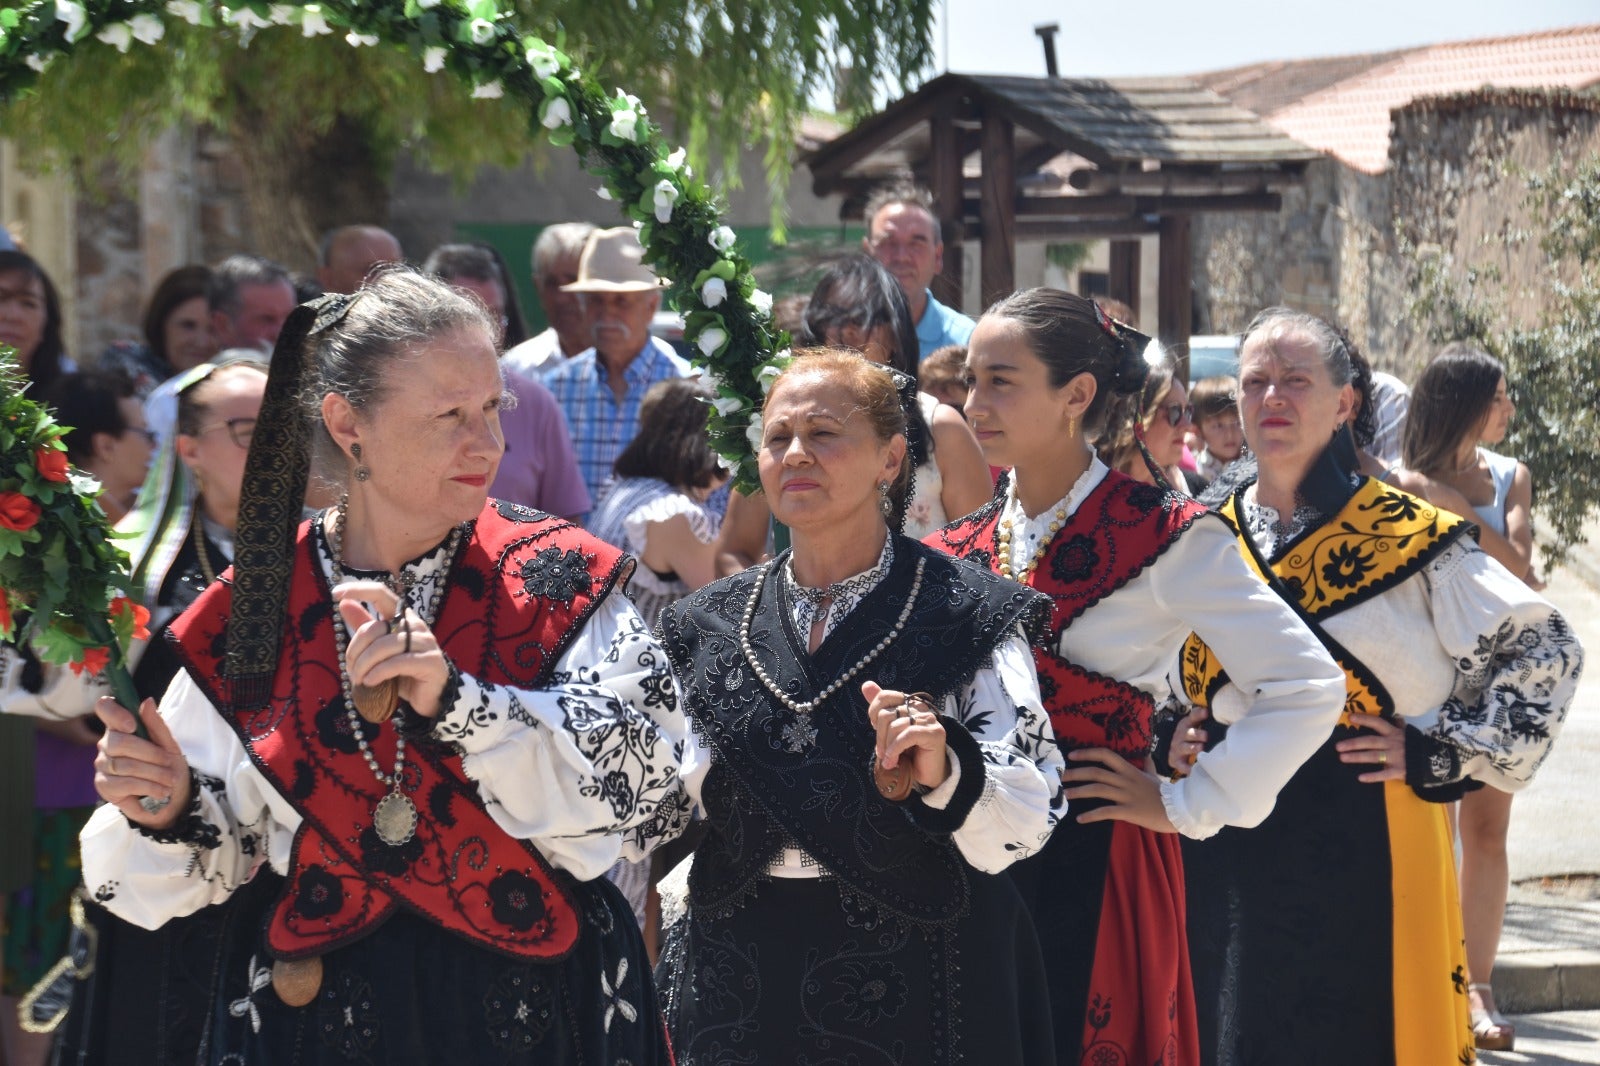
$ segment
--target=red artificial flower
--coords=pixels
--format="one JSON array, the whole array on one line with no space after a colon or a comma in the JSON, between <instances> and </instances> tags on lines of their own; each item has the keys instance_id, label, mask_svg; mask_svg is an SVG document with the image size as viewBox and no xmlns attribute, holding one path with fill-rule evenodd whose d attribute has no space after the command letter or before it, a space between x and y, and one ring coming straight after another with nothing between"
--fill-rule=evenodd
<instances>
[{"instance_id":1,"label":"red artificial flower","mask_svg":"<svg viewBox=\"0 0 1600 1066\"><path fill-rule=\"evenodd\" d=\"M40 447L35 452L35 462L40 474L45 480L60 483L68 483L70 465L65 453L56 449Z\"/></svg>"},{"instance_id":2,"label":"red artificial flower","mask_svg":"<svg viewBox=\"0 0 1600 1066\"><path fill-rule=\"evenodd\" d=\"M113 599L110 605L110 612L113 619L120 619L131 611L133 622L133 640L148 640L150 635L147 626L150 619L150 611L141 604L134 602L128 596L119 595Z\"/></svg>"},{"instance_id":3,"label":"red artificial flower","mask_svg":"<svg viewBox=\"0 0 1600 1066\"><path fill-rule=\"evenodd\" d=\"M0 493L0 526L18 532L27 532L36 525L42 512L40 506L27 496L17 492Z\"/></svg>"},{"instance_id":4,"label":"red artificial flower","mask_svg":"<svg viewBox=\"0 0 1600 1066\"><path fill-rule=\"evenodd\" d=\"M103 647L85 648L82 660L71 662L70 667L76 675L81 676L87 673L91 675L98 675L106 669L110 660L110 652L108 648Z\"/></svg>"},{"instance_id":5,"label":"red artificial flower","mask_svg":"<svg viewBox=\"0 0 1600 1066\"><path fill-rule=\"evenodd\" d=\"M12 613L8 598L3 589L0 589L0 634L10 634L13 623Z\"/></svg>"}]
</instances>

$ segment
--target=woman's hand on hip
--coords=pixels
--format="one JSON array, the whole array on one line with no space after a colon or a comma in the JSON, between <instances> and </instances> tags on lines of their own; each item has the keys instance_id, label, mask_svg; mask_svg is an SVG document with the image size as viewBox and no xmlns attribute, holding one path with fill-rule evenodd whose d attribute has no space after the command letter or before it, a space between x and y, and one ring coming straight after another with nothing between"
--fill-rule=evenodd
<instances>
[{"instance_id":1,"label":"woman's hand on hip","mask_svg":"<svg viewBox=\"0 0 1600 1066\"><path fill-rule=\"evenodd\" d=\"M379 581L353 581L340 584L332 591L349 636L345 659L351 685L375 686L391 679L399 679L399 694L416 713L431 719L441 712L441 699L450 675L450 666L431 628L413 609L400 610L401 602L396 593Z\"/></svg>"},{"instance_id":2,"label":"woman's hand on hip","mask_svg":"<svg viewBox=\"0 0 1600 1066\"><path fill-rule=\"evenodd\" d=\"M1126 821L1159 832L1177 832L1161 799L1159 780L1155 775L1136 766L1114 751L1103 748L1087 748L1068 752L1069 767L1061 775L1069 805L1075 801L1087 799L1105 800L1105 804L1078 815L1076 819L1081 825L1108 820Z\"/></svg>"},{"instance_id":3,"label":"woman's hand on hip","mask_svg":"<svg viewBox=\"0 0 1600 1066\"><path fill-rule=\"evenodd\" d=\"M1404 780L1406 775L1405 742L1405 729L1379 716L1353 713L1349 716L1352 727L1371 730L1373 735L1364 735L1340 741L1336 745L1341 761L1348 764L1367 764L1375 767L1375 771L1359 775L1359 781L1366 783L1379 783L1390 780Z\"/></svg>"},{"instance_id":4,"label":"woman's hand on hip","mask_svg":"<svg viewBox=\"0 0 1600 1066\"><path fill-rule=\"evenodd\" d=\"M99 795L117 808L132 822L157 831L171 827L190 805L191 775L185 756L152 699L145 699L138 710L149 739L137 737L135 715L110 697L100 697L94 711L107 728L97 744L94 784ZM140 802L141 798L151 801L154 812Z\"/></svg>"},{"instance_id":5,"label":"woman's hand on hip","mask_svg":"<svg viewBox=\"0 0 1600 1066\"><path fill-rule=\"evenodd\" d=\"M908 701L907 693L882 688L871 681L861 684L862 695L868 702L868 720L876 734L875 756L886 769L896 766L903 754L910 754L915 782L927 789L933 789L943 784L950 774L949 758L944 728L938 718L936 709L921 700Z\"/></svg>"}]
</instances>

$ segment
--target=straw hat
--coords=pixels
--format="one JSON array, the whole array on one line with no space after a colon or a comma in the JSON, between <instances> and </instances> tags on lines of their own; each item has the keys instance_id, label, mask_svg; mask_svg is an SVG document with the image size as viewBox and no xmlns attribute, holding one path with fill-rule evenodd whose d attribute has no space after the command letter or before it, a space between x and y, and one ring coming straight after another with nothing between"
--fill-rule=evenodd
<instances>
[{"instance_id":1,"label":"straw hat","mask_svg":"<svg viewBox=\"0 0 1600 1066\"><path fill-rule=\"evenodd\" d=\"M579 262L577 281L561 287L566 292L653 292L661 288L662 283L655 273L643 262L644 250L633 227L624 226L594 231L586 241Z\"/></svg>"}]
</instances>

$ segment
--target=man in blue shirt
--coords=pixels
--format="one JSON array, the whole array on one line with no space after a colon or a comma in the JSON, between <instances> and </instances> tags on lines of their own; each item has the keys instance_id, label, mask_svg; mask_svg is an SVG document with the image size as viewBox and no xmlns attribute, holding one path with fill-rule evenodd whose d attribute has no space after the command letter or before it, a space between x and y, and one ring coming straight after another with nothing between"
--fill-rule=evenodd
<instances>
[{"instance_id":1,"label":"man in blue shirt","mask_svg":"<svg viewBox=\"0 0 1600 1066\"><path fill-rule=\"evenodd\" d=\"M965 346L975 326L974 320L934 299L929 284L943 268L942 232L929 191L918 186L901 184L878 189L867 201L865 212L868 230L863 247L897 279L907 298L916 327L921 359L947 344Z\"/></svg>"},{"instance_id":2,"label":"man in blue shirt","mask_svg":"<svg viewBox=\"0 0 1600 1066\"><path fill-rule=\"evenodd\" d=\"M643 260L644 251L632 226L594 231L586 242L578 265L578 280L562 289L580 294L594 346L565 361L542 378L561 406L571 430L580 470L593 501L598 502L618 455L637 433L639 406L647 390L658 381L691 375L690 365L648 331L660 303L660 281Z\"/></svg>"}]
</instances>

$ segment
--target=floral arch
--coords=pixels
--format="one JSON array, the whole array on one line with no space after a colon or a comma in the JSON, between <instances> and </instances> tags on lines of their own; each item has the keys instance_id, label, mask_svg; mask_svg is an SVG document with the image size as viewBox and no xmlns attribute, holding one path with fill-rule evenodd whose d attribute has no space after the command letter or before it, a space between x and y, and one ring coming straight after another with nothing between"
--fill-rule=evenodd
<instances>
[{"instance_id":1,"label":"floral arch","mask_svg":"<svg viewBox=\"0 0 1600 1066\"><path fill-rule=\"evenodd\" d=\"M451 73L478 99L512 98L527 104L532 129L577 152L586 169L600 180L599 196L616 202L639 229L648 264L672 283L670 292L686 318L686 334L717 395L708 416L712 444L743 491L759 488L754 453L762 391L786 360L786 336L772 323L772 297L757 288L747 260L736 250L734 231L721 223L716 198L692 173L682 148L671 151L639 100L620 89L610 96L556 47L521 31L494 0L285 0L36 0L0 10L0 103L29 92L49 65L89 49L158 47L176 21L233 36L243 46L257 33L298 33L307 38L338 33L352 47L400 47L415 54L425 74Z\"/></svg>"}]
</instances>

